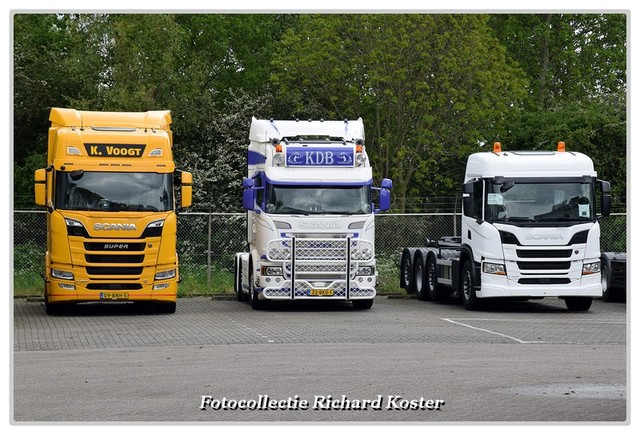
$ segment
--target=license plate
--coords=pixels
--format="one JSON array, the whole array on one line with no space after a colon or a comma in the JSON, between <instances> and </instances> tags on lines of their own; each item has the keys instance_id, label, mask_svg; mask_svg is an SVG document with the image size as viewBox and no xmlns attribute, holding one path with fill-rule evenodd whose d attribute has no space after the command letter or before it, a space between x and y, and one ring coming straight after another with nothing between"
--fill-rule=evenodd
<instances>
[{"instance_id":1,"label":"license plate","mask_svg":"<svg viewBox=\"0 0 640 435\"><path fill-rule=\"evenodd\" d=\"M129 299L129 293L125 292L104 292L100 293L100 299L103 300L125 300Z\"/></svg>"},{"instance_id":2,"label":"license plate","mask_svg":"<svg viewBox=\"0 0 640 435\"><path fill-rule=\"evenodd\" d=\"M335 295L333 289L313 289L309 290L309 295L312 296L331 296Z\"/></svg>"}]
</instances>

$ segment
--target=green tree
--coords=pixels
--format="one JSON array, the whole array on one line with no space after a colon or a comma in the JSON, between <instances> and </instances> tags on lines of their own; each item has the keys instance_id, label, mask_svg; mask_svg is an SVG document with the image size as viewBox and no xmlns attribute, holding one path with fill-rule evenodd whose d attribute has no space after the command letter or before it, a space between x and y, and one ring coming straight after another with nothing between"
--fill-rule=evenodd
<instances>
[{"instance_id":1,"label":"green tree","mask_svg":"<svg viewBox=\"0 0 640 435\"><path fill-rule=\"evenodd\" d=\"M373 162L377 177L393 178L397 209L406 211L408 197L448 195L460 183L467 155L483 144L507 133L508 116L520 103L525 94L526 81L520 71L508 61L505 50L492 35L485 15L407 15L358 15L302 16L300 28L286 32L276 58L272 79L278 87L280 97L289 103L300 116L319 116L327 118L347 118L363 116L367 132L367 148Z\"/></svg>"},{"instance_id":2,"label":"green tree","mask_svg":"<svg viewBox=\"0 0 640 435\"><path fill-rule=\"evenodd\" d=\"M523 110L519 111L505 140L508 149L554 149L556 141L565 141L570 150L583 152L592 157L600 177L611 181L616 209L624 211L626 198L626 74L626 31L627 17L622 14L511 14L491 16L490 23L498 38L507 49L509 56L523 68L531 85Z\"/></svg>"}]
</instances>

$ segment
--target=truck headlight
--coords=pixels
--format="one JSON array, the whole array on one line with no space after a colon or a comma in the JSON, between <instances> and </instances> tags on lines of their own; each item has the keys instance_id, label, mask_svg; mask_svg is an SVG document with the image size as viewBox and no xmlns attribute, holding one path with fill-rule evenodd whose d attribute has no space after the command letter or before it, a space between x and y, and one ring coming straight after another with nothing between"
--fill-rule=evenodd
<instances>
[{"instance_id":1,"label":"truck headlight","mask_svg":"<svg viewBox=\"0 0 640 435\"><path fill-rule=\"evenodd\" d=\"M501 275L506 275L506 269L504 264L484 262L483 265L483 272L488 274Z\"/></svg>"},{"instance_id":2,"label":"truck headlight","mask_svg":"<svg viewBox=\"0 0 640 435\"><path fill-rule=\"evenodd\" d=\"M274 153L272 161L274 166L284 166L285 160L284 155L281 153Z\"/></svg>"},{"instance_id":3,"label":"truck headlight","mask_svg":"<svg viewBox=\"0 0 640 435\"><path fill-rule=\"evenodd\" d=\"M174 278L176 275L176 268L168 270L159 272L158 271L155 275L154 279L156 280L160 280Z\"/></svg>"},{"instance_id":4,"label":"truck headlight","mask_svg":"<svg viewBox=\"0 0 640 435\"><path fill-rule=\"evenodd\" d=\"M55 278L69 280L73 280L74 276L72 272L52 268L51 271L51 276Z\"/></svg>"},{"instance_id":5,"label":"truck headlight","mask_svg":"<svg viewBox=\"0 0 640 435\"><path fill-rule=\"evenodd\" d=\"M357 275L368 275L370 276L375 274L375 270L374 266L364 266L362 267L358 267L356 274Z\"/></svg>"},{"instance_id":6,"label":"truck headlight","mask_svg":"<svg viewBox=\"0 0 640 435\"><path fill-rule=\"evenodd\" d=\"M282 271L282 267L270 266L262 266L261 269L261 274L265 276L279 276L283 275Z\"/></svg>"},{"instance_id":7,"label":"truck headlight","mask_svg":"<svg viewBox=\"0 0 640 435\"><path fill-rule=\"evenodd\" d=\"M583 266L582 271L582 275L587 275L599 273L601 269L600 262L601 261L595 261L597 262L584 263Z\"/></svg>"}]
</instances>

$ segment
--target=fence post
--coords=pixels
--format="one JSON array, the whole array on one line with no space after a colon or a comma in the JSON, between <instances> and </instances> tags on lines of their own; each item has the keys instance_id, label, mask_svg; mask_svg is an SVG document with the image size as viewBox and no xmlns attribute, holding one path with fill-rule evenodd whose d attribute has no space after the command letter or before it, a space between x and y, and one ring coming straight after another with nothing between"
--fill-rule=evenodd
<instances>
[{"instance_id":1,"label":"fence post","mask_svg":"<svg viewBox=\"0 0 640 435\"><path fill-rule=\"evenodd\" d=\"M207 287L210 288L211 286L211 246L212 242L211 235L211 222L212 216L210 212L208 215L208 237L207 260Z\"/></svg>"}]
</instances>

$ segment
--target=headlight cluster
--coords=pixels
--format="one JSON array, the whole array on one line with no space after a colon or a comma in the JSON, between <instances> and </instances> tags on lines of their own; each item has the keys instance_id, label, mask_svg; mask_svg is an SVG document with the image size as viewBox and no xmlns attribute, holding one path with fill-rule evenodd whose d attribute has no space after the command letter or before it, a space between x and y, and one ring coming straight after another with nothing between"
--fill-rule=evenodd
<instances>
[{"instance_id":1,"label":"headlight cluster","mask_svg":"<svg viewBox=\"0 0 640 435\"><path fill-rule=\"evenodd\" d=\"M274 166L284 166L285 162L285 157L283 153L274 153L272 161Z\"/></svg>"},{"instance_id":2,"label":"headlight cluster","mask_svg":"<svg viewBox=\"0 0 640 435\"><path fill-rule=\"evenodd\" d=\"M279 276L283 275L282 267L272 266L262 266L261 274L265 276Z\"/></svg>"},{"instance_id":3,"label":"headlight cluster","mask_svg":"<svg viewBox=\"0 0 640 435\"><path fill-rule=\"evenodd\" d=\"M375 274L375 267L373 266L364 266L362 267L358 267L356 274L357 275L368 275L370 276Z\"/></svg>"},{"instance_id":4,"label":"headlight cluster","mask_svg":"<svg viewBox=\"0 0 640 435\"><path fill-rule=\"evenodd\" d=\"M72 272L60 270L58 269L52 268L51 271L51 276L55 278L69 280L73 280L74 276Z\"/></svg>"},{"instance_id":5,"label":"headlight cluster","mask_svg":"<svg viewBox=\"0 0 640 435\"><path fill-rule=\"evenodd\" d=\"M498 263L494 263L484 262L483 265L483 272L488 274L501 275L506 275L506 269L504 264Z\"/></svg>"},{"instance_id":6,"label":"headlight cluster","mask_svg":"<svg viewBox=\"0 0 640 435\"><path fill-rule=\"evenodd\" d=\"M582 273L582 275L588 275L598 273L602 270L601 269L600 261L596 261L596 262L587 263L583 264Z\"/></svg>"},{"instance_id":7,"label":"headlight cluster","mask_svg":"<svg viewBox=\"0 0 640 435\"><path fill-rule=\"evenodd\" d=\"M155 273L155 280L160 280L174 278L176 275L176 268L168 270Z\"/></svg>"}]
</instances>

